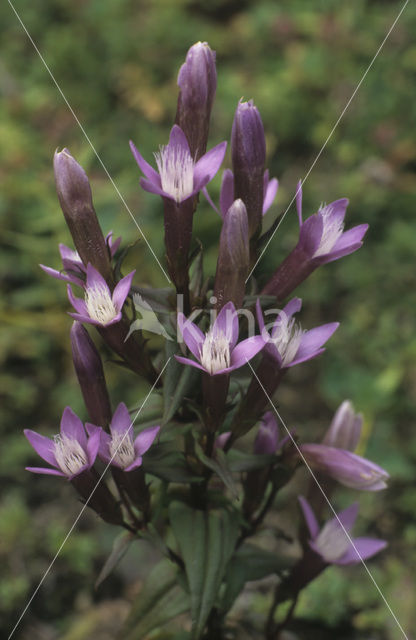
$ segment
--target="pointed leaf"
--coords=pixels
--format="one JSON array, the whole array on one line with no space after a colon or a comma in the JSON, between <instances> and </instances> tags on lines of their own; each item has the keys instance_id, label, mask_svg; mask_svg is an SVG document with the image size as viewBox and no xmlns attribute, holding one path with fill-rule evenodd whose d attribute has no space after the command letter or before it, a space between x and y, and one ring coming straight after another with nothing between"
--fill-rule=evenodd
<instances>
[{"instance_id":1,"label":"pointed leaf","mask_svg":"<svg viewBox=\"0 0 416 640\"><path fill-rule=\"evenodd\" d=\"M206 512L194 509L180 502L173 502L170 507L170 517L173 529L184 563L190 591L192 626L192 640L199 640L203 633L207 619L216 600L219 589L227 567L228 562L233 552L238 537L238 520L235 515L226 510Z\"/></svg>"},{"instance_id":2,"label":"pointed leaf","mask_svg":"<svg viewBox=\"0 0 416 640\"><path fill-rule=\"evenodd\" d=\"M145 582L131 611L120 635L123 640L140 640L146 637L148 633L189 609L189 595L183 591L178 584L178 571L172 562L164 559L154 568Z\"/></svg>"},{"instance_id":3,"label":"pointed leaf","mask_svg":"<svg viewBox=\"0 0 416 640\"><path fill-rule=\"evenodd\" d=\"M227 457L222 449L218 449L215 453L215 458L210 458L205 455L201 447L197 441L195 441L195 452L196 454L203 464L216 473L230 491L234 499L239 499L239 492L232 475L232 471L229 466Z\"/></svg>"},{"instance_id":4,"label":"pointed leaf","mask_svg":"<svg viewBox=\"0 0 416 640\"><path fill-rule=\"evenodd\" d=\"M161 424L165 425L174 415L182 403L185 396L188 395L194 383L199 378L199 373L194 367L184 366L173 357L174 354L180 354L177 344L172 342L166 342L166 356L171 358L166 368L164 379L164 412Z\"/></svg>"},{"instance_id":5,"label":"pointed leaf","mask_svg":"<svg viewBox=\"0 0 416 640\"><path fill-rule=\"evenodd\" d=\"M112 550L99 575L95 583L95 588L97 588L112 572L124 556L133 541L138 538L133 533L127 532L123 532L117 536L114 541Z\"/></svg>"}]
</instances>

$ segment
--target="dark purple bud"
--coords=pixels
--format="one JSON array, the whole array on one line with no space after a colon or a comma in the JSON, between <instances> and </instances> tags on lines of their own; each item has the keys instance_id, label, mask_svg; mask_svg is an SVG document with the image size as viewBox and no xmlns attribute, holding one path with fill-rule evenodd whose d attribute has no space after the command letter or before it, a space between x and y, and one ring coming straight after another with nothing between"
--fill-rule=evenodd
<instances>
[{"instance_id":1,"label":"dark purple bud","mask_svg":"<svg viewBox=\"0 0 416 640\"><path fill-rule=\"evenodd\" d=\"M65 148L62 152L55 152L54 161L54 166L56 186L59 201L76 248L85 266L90 263L98 270L107 282L111 283L113 279L110 261L109 250L99 224L93 204L91 190L87 175L83 169Z\"/></svg>"},{"instance_id":2,"label":"dark purple bud","mask_svg":"<svg viewBox=\"0 0 416 640\"><path fill-rule=\"evenodd\" d=\"M215 52L211 50L207 43L198 42L189 49L185 62L180 69L178 76L178 85L180 89L177 108L176 122L184 132L189 142L192 157L197 161L205 152L207 143L211 110L215 95L217 83L215 60Z\"/></svg>"},{"instance_id":3,"label":"dark purple bud","mask_svg":"<svg viewBox=\"0 0 416 640\"><path fill-rule=\"evenodd\" d=\"M263 415L254 444L254 454L272 455L276 453L279 441L279 430L275 414L270 411Z\"/></svg>"},{"instance_id":4,"label":"dark purple bud","mask_svg":"<svg viewBox=\"0 0 416 640\"><path fill-rule=\"evenodd\" d=\"M105 427L111 422L112 415L109 397L101 358L91 338L86 330L80 322L75 321L72 326L70 335L71 339L71 346L74 366L88 413L93 424Z\"/></svg>"},{"instance_id":5,"label":"dark purple bud","mask_svg":"<svg viewBox=\"0 0 416 640\"><path fill-rule=\"evenodd\" d=\"M351 402L346 399L339 407L336 412L329 428L324 437L322 444L332 447L348 450L354 452L358 444L362 430L363 418L361 414L355 414L353 406Z\"/></svg>"},{"instance_id":6,"label":"dark purple bud","mask_svg":"<svg viewBox=\"0 0 416 640\"><path fill-rule=\"evenodd\" d=\"M235 186L234 197L241 198L246 205L249 223L250 238L257 233L262 221L264 178L264 171L266 152L264 129L259 112L251 100L247 102L239 102L235 115L232 130L232 160Z\"/></svg>"},{"instance_id":7,"label":"dark purple bud","mask_svg":"<svg viewBox=\"0 0 416 640\"><path fill-rule=\"evenodd\" d=\"M88 504L105 522L120 526L124 525L123 517L119 502L115 498L107 486L99 476L94 469L84 471L69 480L81 497L83 502Z\"/></svg>"},{"instance_id":8,"label":"dark purple bud","mask_svg":"<svg viewBox=\"0 0 416 640\"><path fill-rule=\"evenodd\" d=\"M216 308L221 309L226 303L231 301L237 309L242 306L245 290L245 281L247 277L250 263L248 227L248 221L246 208L242 200L236 200L231 206L225 216L220 237L220 242L214 290L214 294L217 299Z\"/></svg>"}]
</instances>

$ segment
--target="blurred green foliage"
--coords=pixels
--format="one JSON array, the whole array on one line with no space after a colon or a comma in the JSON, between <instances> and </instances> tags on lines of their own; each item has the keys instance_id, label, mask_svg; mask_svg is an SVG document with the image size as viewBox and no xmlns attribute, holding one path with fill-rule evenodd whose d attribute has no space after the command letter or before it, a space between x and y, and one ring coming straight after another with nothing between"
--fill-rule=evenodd
<instances>
[{"instance_id":1,"label":"blurred green foliage","mask_svg":"<svg viewBox=\"0 0 416 640\"><path fill-rule=\"evenodd\" d=\"M41 4L18 0L13 4L155 252L163 256L161 202L138 188L139 173L126 144L131 137L147 159L167 138L176 108L176 74L190 44L206 39L217 52L218 89L211 131L211 145L229 136L235 105L241 96L254 99L261 112L266 130L271 174L281 180L277 203L266 218L266 225L291 202L297 179L305 176L401 7L401 3L378 0L308 0L210 0L44 0ZM370 564L372 572L406 631L416 626L412 595L416 587L412 566L416 559L416 440L413 436L415 391L416 225L415 210L416 186L416 44L416 6L409 4L304 185L304 213L312 213L321 202L349 196L348 225L369 221L370 229L362 251L319 270L298 291L304 302L302 317L305 327L337 319L343 323L322 358L288 375L279 401L286 422L312 438L322 434L338 404L347 396L365 416L365 437L360 449L392 473L391 487L380 496L360 496L363 529L389 540L389 549ZM55 434L63 407L68 404L86 418L70 361L68 333L71 323L64 285L43 275L38 262L59 268L57 242L71 243L54 192L52 158L55 148L66 146L89 173L102 228L123 235L125 243L139 240L129 254L128 265L137 269L136 284L164 285L164 278L118 195L7 2L0 7L2 54L0 65L0 154L1 286L0 314L3 328L0 337L1 378L0 467L2 494L0 509L0 608L1 628L10 631L80 509L64 481L31 476L22 468L34 458L21 432L24 427ZM70 538L20 626L17 637L36 639L112 637L109 626L99 633L93 603L117 617L138 576L130 560L94 594L92 584L115 533L86 513ZM315 637L394 640L403 637L362 567L351 570L331 569L304 594L299 606L298 636L313 628ZM263 280L297 240L297 222L293 205L257 270ZM202 201L196 220L196 234L205 241L207 271L214 271L220 218ZM144 392L130 375L109 364L107 376L114 402L138 403ZM266 604L260 591L252 612L265 610ZM219 177L210 189L218 198ZM137 551L137 566L144 557Z\"/></svg>"}]
</instances>

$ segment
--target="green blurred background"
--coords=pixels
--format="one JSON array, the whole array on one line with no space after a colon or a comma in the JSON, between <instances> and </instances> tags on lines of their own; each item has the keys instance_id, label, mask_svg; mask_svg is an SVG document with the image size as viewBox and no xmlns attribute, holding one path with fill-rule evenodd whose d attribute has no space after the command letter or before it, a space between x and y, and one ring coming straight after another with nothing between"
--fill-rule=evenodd
<instances>
[{"instance_id":1,"label":"green blurred background","mask_svg":"<svg viewBox=\"0 0 416 640\"><path fill-rule=\"evenodd\" d=\"M138 188L139 173L128 149L131 137L147 158L167 139L176 109L176 73L189 47L197 40L206 40L217 51L218 87L210 138L211 145L228 138L238 98L254 99L262 114L267 136L269 169L281 181L277 201L265 220L267 224L290 203L298 179L306 173L403 4L389 1L275 0L45 0L40 3L17 0L14 5L156 253L163 256L161 202ZM362 506L359 529L389 540L389 549L370 563L371 572L407 633L415 627L416 494L414 397L416 389L415 340L416 158L416 6L411 1L304 186L304 214L312 214L320 203L349 196L348 225L367 222L371 225L362 251L318 270L298 291L303 300L302 322L305 327L338 319L342 324L323 357L292 372L281 391L280 409L287 423L308 439L321 436L339 402L348 397L365 416L365 434L360 451L386 468L393 476L388 491L374 495L339 494L339 503L358 498ZM63 407L69 403L84 419L86 415L70 361L68 333L71 322L64 284L44 276L37 263L60 268L57 242L71 243L55 195L52 165L53 150L67 146L89 173L102 227L132 242L140 238L135 226L7 2L0 7L2 55L0 62L1 105L0 134L1 297L0 516L0 628L9 633L78 513L79 505L64 481L32 476L23 468L35 459L22 431L27 426L49 435L56 432ZM95 591L92 584L111 546L115 531L84 513L14 636L34 640L111 638L151 561L150 549L137 549L111 578ZM300 600L297 628L300 637L396 640L403 637L363 567L328 570ZM258 277L265 277L296 243L297 221L293 206L261 262ZM202 202L196 218L196 233L205 243L207 270L214 270L220 218ZM128 265L137 269L135 283L165 286L164 277L141 239L129 254ZM135 378L109 364L107 372L114 402L138 403L144 393ZM262 616L269 601L261 589L253 591L249 607L251 616ZM217 198L219 177L210 189ZM171 638L167 631L154 637Z\"/></svg>"}]
</instances>

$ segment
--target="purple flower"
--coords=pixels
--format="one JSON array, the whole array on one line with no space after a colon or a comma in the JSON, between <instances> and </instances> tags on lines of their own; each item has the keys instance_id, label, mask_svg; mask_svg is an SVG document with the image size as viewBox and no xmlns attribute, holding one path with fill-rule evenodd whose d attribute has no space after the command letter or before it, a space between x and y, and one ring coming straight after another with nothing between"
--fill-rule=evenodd
<instances>
[{"instance_id":1,"label":"purple flower","mask_svg":"<svg viewBox=\"0 0 416 640\"><path fill-rule=\"evenodd\" d=\"M182 313L178 313L178 325L187 346L198 362L181 356L175 356L178 361L198 368L212 375L225 374L242 366L256 355L264 346L264 339L260 336L255 336L248 338L237 344L239 329L238 315L232 302L228 302L221 310L208 332L204 334L197 325L188 320Z\"/></svg>"},{"instance_id":2,"label":"purple flower","mask_svg":"<svg viewBox=\"0 0 416 640\"><path fill-rule=\"evenodd\" d=\"M63 267L61 271L56 270L41 264L40 266L45 273L57 279L73 284L84 287L85 285L85 281L86 269L77 251L73 250L60 242L59 247ZM111 258L114 256L120 245L121 241L121 237L120 237L113 241L112 236L112 232L109 232L105 239Z\"/></svg>"},{"instance_id":3,"label":"purple flower","mask_svg":"<svg viewBox=\"0 0 416 640\"><path fill-rule=\"evenodd\" d=\"M131 284L135 271L133 271L119 281L114 289L112 294L106 282L99 272L90 264L88 264L85 288L85 299L82 300L74 296L70 285L68 285L68 296L71 303L77 312L68 314L77 320L95 325L108 326L120 322L122 315L121 311L126 298L130 290Z\"/></svg>"},{"instance_id":4,"label":"purple flower","mask_svg":"<svg viewBox=\"0 0 416 640\"><path fill-rule=\"evenodd\" d=\"M277 421L274 412L270 411L263 415L254 443L254 453L257 454L271 455L275 453L279 445L279 431Z\"/></svg>"},{"instance_id":5,"label":"purple flower","mask_svg":"<svg viewBox=\"0 0 416 640\"><path fill-rule=\"evenodd\" d=\"M358 514L358 503L354 504L342 511L335 517L327 522L320 531L317 520L309 504L305 498L299 497L300 504L310 535L309 545L319 555L326 564L345 565L356 564L373 556L387 546L385 541L372 538L350 538L346 535L345 531L349 534L353 527Z\"/></svg>"},{"instance_id":6,"label":"purple flower","mask_svg":"<svg viewBox=\"0 0 416 640\"><path fill-rule=\"evenodd\" d=\"M93 466L99 449L101 428L97 426L88 438L81 421L70 407L66 407L62 416L60 428L60 434L51 439L28 429L24 430L25 435L34 449L52 468L26 467L27 470L36 473L64 476L70 479Z\"/></svg>"},{"instance_id":7,"label":"purple flower","mask_svg":"<svg viewBox=\"0 0 416 640\"><path fill-rule=\"evenodd\" d=\"M300 311L302 303L300 298L293 298L278 315L269 334L265 325L259 299L256 304L257 315L262 337L266 341L265 352L272 357L277 360L280 369L284 369L309 360L321 354L325 349L321 347L332 335L338 327L340 323L329 323L304 332L300 325L292 317L294 313Z\"/></svg>"},{"instance_id":8,"label":"purple flower","mask_svg":"<svg viewBox=\"0 0 416 640\"><path fill-rule=\"evenodd\" d=\"M223 173L220 195L220 206L219 211L210 197L206 187L203 190L204 195L213 209L222 216L223 220L234 200L234 177L233 173L230 169L226 169ZM278 190L278 180L275 178L269 180L269 169L264 172L263 202L262 213L263 217L271 206Z\"/></svg>"},{"instance_id":9,"label":"purple flower","mask_svg":"<svg viewBox=\"0 0 416 640\"><path fill-rule=\"evenodd\" d=\"M346 400L339 407L336 412L329 428L323 439L322 444L333 447L350 451L354 451L357 447L361 432L363 419L361 414L355 414L354 409L350 401Z\"/></svg>"},{"instance_id":10,"label":"purple flower","mask_svg":"<svg viewBox=\"0 0 416 640\"><path fill-rule=\"evenodd\" d=\"M389 477L388 473L378 465L349 451L320 444L302 444L299 448L304 458L311 467L316 470L326 474L343 485L353 489L371 491L378 491L386 488L386 481Z\"/></svg>"},{"instance_id":11,"label":"purple flower","mask_svg":"<svg viewBox=\"0 0 416 640\"><path fill-rule=\"evenodd\" d=\"M160 151L154 154L159 173L155 171L143 158L131 141L130 146L135 159L146 178L141 178L140 183L143 189L180 203L192 197L202 189L216 174L224 158L227 143L223 142L212 149L195 162L191 155L188 142L184 133L178 125L173 125L168 145L160 147Z\"/></svg>"},{"instance_id":12,"label":"purple flower","mask_svg":"<svg viewBox=\"0 0 416 640\"><path fill-rule=\"evenodd\" d=\"M160 429L160 426L155 426L145 429L134 439L133 428L129 412L124 403L120 403L117 408L113 416L110 427L110 435L100 429L100 445L98 453L101 460L108 464L109 463L127 472L134 470L142 464L142 456L150 447L153 443ZM92 435L99 427L92 425L87 425Z\"/></svg>"},{"instance_id":13,"label":"purple flower","mask_svg":"<svg viewBox=\"0 0 416 640\"><path fill-rule=\"evenodd\" d=\"M303 250L315 266L336 260L357 250L363 245L362 240L368 228L368 224L362 224L344 232L344 219L348 202L347 198L340 199L319 208L318 212L309 217L304 223L302 216L302 190L301 181L299 181L296 194L296 203L300 226L299 249Z\"/></svg>"}]
</instances>

